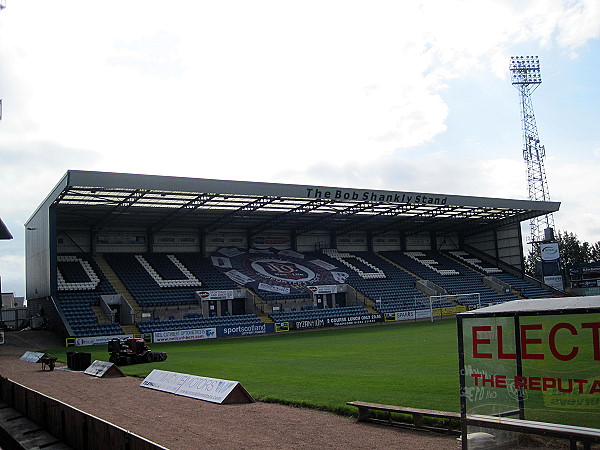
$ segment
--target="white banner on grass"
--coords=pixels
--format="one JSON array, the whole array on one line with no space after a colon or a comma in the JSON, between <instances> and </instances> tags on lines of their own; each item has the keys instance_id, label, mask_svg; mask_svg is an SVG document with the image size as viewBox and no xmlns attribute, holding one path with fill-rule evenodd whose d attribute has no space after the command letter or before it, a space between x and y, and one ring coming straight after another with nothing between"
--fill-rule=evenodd
<instances>
[{"instance_id":1,"label":"white banner on grass","mask_svg":"<svg viewBox=\"0 0 600 450\"><path fill-rule=\"evenodd\" d=\"M142 382L140 386L178 395L184 396L217 403L222 403L231 392L239 383L235 381L223 380L154 369Z\"/></svg>"},{"instance_id":2,"label":"white banner on grass","mask_svg":"<svg viewBox=\"0 0 600 450\"><path fill-rule=\"evenodd\" d=\"M20 358L20 360L37 363L46 354L39 352L26 351Z\"/></svg>"},{"instance_id":3,"label":"white banner on grass","mask_svg":"<svg viewBox=\"0 0 600 450\"><path fill-rule=\"evenodd\" d=\"M179 330L155 332L153 334L153 342L170 342L179 341L198 340L215 338L217 337L216 328L211 328Z\"/></svg>"},{"instance_id":4,"label":"white banner on grass","mask_svg":"<svg viewBox=\"0 0 600 450\"><path fill-rule=\"evenodd\" d=\"M112 369L117 371L121 373L121 376L126 376L111 362L101 361L96 359L92 364L85 369L84 373L91 376L102 377L108 372Z\"/></svg>"}]
</instances>

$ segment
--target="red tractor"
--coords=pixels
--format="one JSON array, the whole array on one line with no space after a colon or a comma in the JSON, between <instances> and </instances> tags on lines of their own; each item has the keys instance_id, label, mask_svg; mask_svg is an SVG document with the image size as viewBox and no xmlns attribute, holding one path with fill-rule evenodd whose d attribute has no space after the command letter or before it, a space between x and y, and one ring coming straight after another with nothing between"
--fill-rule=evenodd
<instances>
[{"instance_id":1,"label":"red tractor","mask_svg":"<svg viewBox=\"0 0 600 450\"><path fill-rule=\"evenodd\" d=\"M166 360L167 354L163 352L152 352L145 342L142 338L128 338L122 341L117 338L109 340L108 345L108 350L110 354L109 361L117 365L127 365L133 363L142 363L157 362Z\"/></svg>"}]
</instances>

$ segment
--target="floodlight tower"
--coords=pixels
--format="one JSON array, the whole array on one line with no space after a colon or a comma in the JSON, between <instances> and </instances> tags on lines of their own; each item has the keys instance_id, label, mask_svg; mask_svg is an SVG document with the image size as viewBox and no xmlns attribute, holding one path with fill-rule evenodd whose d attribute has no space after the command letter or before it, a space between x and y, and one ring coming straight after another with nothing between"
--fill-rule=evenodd
<instances>
[{"instance_id":1,"label":"floodlight tower","mask_svg":"<svg viewBox=\"0 0 600 450\"><path fill-rule=\"evenodd\" d=\"M545 154L545 147L540 144L531 97L536 88L541 84L541 77L539 60L538 56L517 56L511 58L510 64L511 78L512 85L519 89L522 118L523 136L524 147L523 156L527 166L528 198L535 201L549 201L550 199L544 164ZM531 219L530 224L530 243L539 243L553 240L554 221L552 213Z\"/></svg>"}]
</instances>

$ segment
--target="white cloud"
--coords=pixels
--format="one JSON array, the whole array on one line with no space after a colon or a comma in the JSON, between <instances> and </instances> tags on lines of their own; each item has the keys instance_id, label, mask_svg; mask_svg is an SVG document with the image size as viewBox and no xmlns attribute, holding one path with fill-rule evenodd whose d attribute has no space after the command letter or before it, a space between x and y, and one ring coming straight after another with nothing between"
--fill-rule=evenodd
<instances>
[{"instance_id":1,"label":"white cloud","mask_svg":"<svg viewBox=\"0 0 600 450\"><path fill-rule=\"evenodd\" d=\"M565 47L572 51L575 56L577 53L577 49L586 44L588 40L600 37L600 3L595 0L581 0L583 1L571 2L567 5L566 11L562 14L558 23L558 33L557 40L560 46Z\"/></svg>"},{"instance_id":2,"label":"white cloud","mask_svg":"<svg viewBox=\"0 0 600 450\"><path fill-rule=\"evenodd\" d=\"M600 241L600 216L598 212L596 194L596 181L600 172L600 158L591 157L584 161L580 161L557 158L550 160L547 165L548 180L550 187L551 200L561 202L560 211L554 215L555 227L559 230L564 230L577 234L582 241L596 242Z\"/></svg>"},{"instance_id":3,"label":"white cloud","mask_svg":"<svg viewBox=\"0 0 600 450\"><path fill-rule=\"evenodd\" d=\"M525 183L523 163L507 159L480 160L474 159L450 158L442 152L425 155L411 154L399 156L388 156L376 161L365 163L347 163L336 165L325 163L318 163L308 168L305 172L284 170L276 175L282 180L286 179L293 183L320 184L325 178L331 186L373 188L393 190L415 191L433 193L506 198L523 198Z\"/></svg>"},{"instance_id":4,"label":"white cloud","mask_svg":"<svg viewBox=\"0 0 600 450\"><path fill-rule=\"evenodd\" d=\"M12 254L4 255L0 254L0 273L2 276L2 292L13 292L20 296L24 294L23 284L25 261L24 256L21 251L20 254Z\"/></svg>"},{"instance_id":5,"label":"white cloud","mask_svg":"<svg viewBox=\"0 0 600 450\"><path fill-rule=\"evenodd\" d=\"M38 14L29 18L27 29L12 27L14 52L22 55L14 63L31 92L30 117L39 129L36 134L72 147L83 147L106 154L109 164L115 155L127 167L143 164L151 171L164 152L218 170L220 155L234 151L245 168L251 160L242 149L259 150L264 162L276 165L284 148L291 154L302 153L309 161L327 154L330 160L369 160L427 142L446 130L448 107L441 96L448 80L490 71L506 77L507 46L515 39L551 40L560 28L561 46L578 47L596 35L593 26L577 27L577 18L584 17L589 25L599 22L587 13L596 9L592 3L535 2L525 8L504 2L471 0L458 2L346 2L289 4L267 1L249 3L164 5L157 2L118 4L118 14L111 2L93 10L74 1L50 6L42 2L32 2ZM72 18L58 27L54 20L68 9Z\"/></svg>"}]
</instances>

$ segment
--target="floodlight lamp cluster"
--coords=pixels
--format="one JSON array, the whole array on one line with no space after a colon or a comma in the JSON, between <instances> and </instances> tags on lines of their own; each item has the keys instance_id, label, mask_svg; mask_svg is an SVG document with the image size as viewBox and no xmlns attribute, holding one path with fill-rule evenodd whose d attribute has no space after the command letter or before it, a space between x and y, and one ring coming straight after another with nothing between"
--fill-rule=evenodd
<instances>
[{"instance_id":1,"label":"floodlight lamp cluster","mask_svg":"<svg viewBox=\"0 0 600 450\"><path fill-rule=\"evenodd\" d=\"M511 57L510 68L512 75L512 84L541 84L541 76L539 60L539 56L517 56L515 57Z\"/></svg>"}]
</instances>

